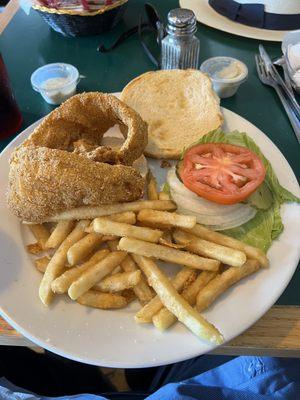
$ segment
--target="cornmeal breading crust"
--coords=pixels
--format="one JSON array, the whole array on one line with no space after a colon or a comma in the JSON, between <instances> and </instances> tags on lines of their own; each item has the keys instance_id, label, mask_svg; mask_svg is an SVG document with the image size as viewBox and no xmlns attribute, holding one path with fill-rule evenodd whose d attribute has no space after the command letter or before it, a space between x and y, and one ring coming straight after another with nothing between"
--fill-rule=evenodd
<instances>
[{"instance_id":1,"label":"cornmeal breading crust","mask_svg":"<svg viewBox=\"0 0 300 400\"><path fill-rule=\"evenodd\" d=\"M136 200L143 196L144 180L138 172L130 165L142 154L147 141L147 126L137 113L113 96L100 93L84 93L75 96L67 101L47 116L31 135L11 156L9 177L8 204L12 212L23 220L39 223L59 212L83 205L97 205ZM117 123L122 126L122 132L126 131L127 137L120 150L112 149L100 145L104 132ZM72 143L79 141L80 149L78 153L78 145ZM91 157L90 151L95 153L97 157Z\"/></svg>"}]
</instances>

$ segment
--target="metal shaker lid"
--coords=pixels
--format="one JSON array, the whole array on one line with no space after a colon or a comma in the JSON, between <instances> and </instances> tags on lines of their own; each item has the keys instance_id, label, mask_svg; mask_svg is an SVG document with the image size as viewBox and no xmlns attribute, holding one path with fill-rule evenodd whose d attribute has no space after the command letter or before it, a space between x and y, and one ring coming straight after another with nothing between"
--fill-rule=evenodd
<instances>
[{"instance_id":1,"label":"metal shaker lid","mask_svg":"<svg viewBox=\"0 0 300 400\"><path fill-rule=\"evenodd\" d=\"M196 24L196 19L195 15L192 10L180 8L172 9L168 14L168 21L167 32L170 34L190 34L195 33L197 29Z\"/></svg>"}]
</instances>

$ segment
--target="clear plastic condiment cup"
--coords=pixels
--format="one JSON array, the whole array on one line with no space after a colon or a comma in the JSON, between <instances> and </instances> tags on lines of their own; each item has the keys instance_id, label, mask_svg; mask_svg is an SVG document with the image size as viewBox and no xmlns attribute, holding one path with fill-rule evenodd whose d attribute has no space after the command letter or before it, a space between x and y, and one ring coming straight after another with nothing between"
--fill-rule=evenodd
<instances>
[{"instance_id":1,"label":"clear plastic condiment cup","mask_svg":"<svg viewBox=\"0 0 300 400\"><path fill-rule=\"evenodd\" d=\"M43 66L34 71L31 77L31 83L34 90L40 93L46 102L54 105L58 105L76 93L77 85L80 80L83 76L79 74L77 68L70 64L62 63L52 63ZM47 87L47 82L51 79L52 81L52 85ZM60 78L57 81L53 81L58 78Z\"/></svg>"},{"instance_id":2,"label":"clear plastic condiment cup","mask_svg":"<svg viewBox=\"0 0 300 400\"><path fill-rule=\"evenodd\" d=\"M200 68L202 72L208 74L211 79L213 84L213 88L220 98L227 98L233 96L237 91L240 85L246 81L248 76L248 69L246 65L242 62L234 58L230 57L221 56L219 57L214 57L208 59L202 63ZM236 69L236 75L227 77L221 77L219 76L222 71L230 71L231 67Z\"/></svg>"}]
</instances>

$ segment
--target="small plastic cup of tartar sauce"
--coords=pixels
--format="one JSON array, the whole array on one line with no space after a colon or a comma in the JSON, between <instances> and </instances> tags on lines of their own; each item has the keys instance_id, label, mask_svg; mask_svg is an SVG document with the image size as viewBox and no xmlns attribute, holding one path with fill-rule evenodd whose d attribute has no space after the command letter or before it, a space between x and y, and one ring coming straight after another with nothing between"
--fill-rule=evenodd
<instances>
[{"instance_id":1,"label":"small plastic cup of tartar sauce","mask_svg":"<svg viewBox=\"0 0 300 400\"><path fill-rule=\"evenodd\" d=\"M76 93L77 85L81 77L77 69L72 65L64 63L51 63L43 66L34 71L31 77L31 83L34 90L40 93L46 102L53 105L58 105L60 104Z\"/></svg>"},{"instance_id":2,"label":"small plastic cup of tartar sauce","mask_svg":"<svg viewBox=\"0 0 300 400\"><path fill-rule=\"evenodd\" d=\"M222 56L210 58L203 62L200 67L201 71L209 75L211 79L213 84L213 88L220 98L227 98L233 96L237 91L240 85L247 80L248 74L248 69L246 65L242 62L234 58Z\"/></svg>"}]
</instances>

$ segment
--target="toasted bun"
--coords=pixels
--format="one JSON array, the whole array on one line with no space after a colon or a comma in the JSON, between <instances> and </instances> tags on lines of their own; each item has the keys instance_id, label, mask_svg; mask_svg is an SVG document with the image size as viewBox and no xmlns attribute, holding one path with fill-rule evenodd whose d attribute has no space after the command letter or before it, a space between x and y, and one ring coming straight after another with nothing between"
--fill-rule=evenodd
<instances>
[{"instance_id":1,"label":"toasted bun","mask_svg":"<svg viewBox=\"0 0 300 400\"><path fill-rule=\"evenodd\" d=\"M151 157L160 158L178 159L183 149L196 141L206 133L221 126L223 119L220 109L219 99L213 90L211 82L207 75L197 70L166 70L146 73L132 80L122 91L121 99L141 115L148 124L148 143L145 154Z\"/></svg>"}]
</instances>

